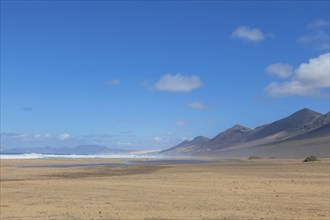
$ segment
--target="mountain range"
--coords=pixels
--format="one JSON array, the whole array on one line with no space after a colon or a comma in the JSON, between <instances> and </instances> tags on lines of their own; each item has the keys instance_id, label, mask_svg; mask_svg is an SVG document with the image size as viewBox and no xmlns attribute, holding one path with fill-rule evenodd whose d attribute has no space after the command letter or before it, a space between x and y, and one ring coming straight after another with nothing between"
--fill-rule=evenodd
<instances>
[{"instance_id":1,"label":"mountain range","mask_svg":"<svg viewBox=\"0 0 330 220\"><path fill-rule=\"evenodd\" d=\"M300 157L312 154L321 157L329 157L330 129L330 113L324 114L305 108L304 108L284 118L271 123L259 126L253 129L238 124L222 132L210 139L206 137L199 136L190 141L185 141L171 148L161 151L161 153L169 155L197 155L225 157L249 156L252 155L267 157Z\"/></svg>"}]
</instances>

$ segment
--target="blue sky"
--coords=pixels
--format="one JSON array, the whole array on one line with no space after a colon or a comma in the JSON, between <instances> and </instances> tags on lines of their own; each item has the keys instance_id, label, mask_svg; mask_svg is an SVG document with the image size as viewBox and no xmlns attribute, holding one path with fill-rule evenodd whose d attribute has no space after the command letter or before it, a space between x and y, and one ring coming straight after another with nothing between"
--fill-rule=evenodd
<instances>
[{"instance_id":1,"label":"blue sky","mask_svg":"<svg viewBox=\"0 0 330 220\"><path fill-rule=\"evenodd\" d=\"M237 123L253 128L259 125L279 119L305 107L324 113L329 112L329 1L153 1L1 1L1 147L75 146L82 144L100 144L115 148L136 149L162 149L172 146L185 139L201 135L212 137Z\"/></svg>"}]
</instances>

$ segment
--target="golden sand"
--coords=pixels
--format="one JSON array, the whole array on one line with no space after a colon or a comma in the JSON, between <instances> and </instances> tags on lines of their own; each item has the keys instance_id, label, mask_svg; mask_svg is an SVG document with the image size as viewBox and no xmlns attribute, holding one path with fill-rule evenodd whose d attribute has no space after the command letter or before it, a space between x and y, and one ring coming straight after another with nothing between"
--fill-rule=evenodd
<instances>
[{"instance_id":1,"label":"golden sand","mask_svg":"<svg viewBox=\"0 0 330 220\"><path fill-rule=\"evenodd\" d=\"M17 165L112 162L121 160L111 159L37 159L35 160L1 160L1 219L150 219L288 219L329 219L329 191L330 173L329 160L325 159L320 162L312 163L303 163L299 160L283 160L275 159L250 161L242 160L219 162L207 164L145 165L49 168L16 168Z\"/></svg>"}]
</instances>

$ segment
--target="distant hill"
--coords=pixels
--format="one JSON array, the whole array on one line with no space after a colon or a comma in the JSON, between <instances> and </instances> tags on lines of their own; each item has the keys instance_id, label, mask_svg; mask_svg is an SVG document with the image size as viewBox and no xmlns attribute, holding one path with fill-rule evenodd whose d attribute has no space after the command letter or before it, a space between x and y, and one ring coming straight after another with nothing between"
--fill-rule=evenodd
<instances>
[{"instance_id":1,"label":"distant hill","mask_svg":"<svg viewBox=\"0 0 330 220\"><path fill-rule=\"evenodd\" d=\"M168 153L166 152L173 153L181 153L193 151L193 150L196 146L197 148L204 145L206 143L210 140L209 138L202 136L198 136L196 137L190 141L186 140L171 148L160 152L161 153Z\"/></svg>"},{"instance_id":2,"label":"distant hill","mask_svg":"<svg viewBox=\"0 0 330 220\"><path fill-rule=\"evenodd\" d=\"M277 156L286 157L304 156L310 154L329 157L330 127L330 113L322 114L306 108L304 108L284 118L271 123L259 126L254 129L251 129L241 125L236 125L220 133L211 139L200 143L192 143L185 141L172 148L162 151L161 153L169 154L204 155L231 156L229 157L254 155L263 156Z\"/></svg>"},{"instance_id":3,"label":"distant hill","mask_svg":"<svg viewBox=\"0 0 330 220\"><path fill-rule=\"evenodd\" d=\"M213 138L205 144L205 148L210 149L219 149L234 145L235 144L241 143L246 141L249 134L251 133L252 129L246 127L238 124L227 130L219 134Z\"/></svg>"}]
</instances>

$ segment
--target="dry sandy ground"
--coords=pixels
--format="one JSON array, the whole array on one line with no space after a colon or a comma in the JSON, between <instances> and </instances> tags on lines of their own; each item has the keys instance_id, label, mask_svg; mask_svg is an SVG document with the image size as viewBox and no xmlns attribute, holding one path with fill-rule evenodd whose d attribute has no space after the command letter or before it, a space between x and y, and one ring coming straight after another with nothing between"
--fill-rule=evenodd
<instances>
[{"instance_id":1,"label":"dry sandy ground","mask_svg":"<svg viewBox=\"0 0 330 220\"><path fill-rule=\"evenodd\" d=\"M1 160L1 219L147 219L151 220L162 219L318 219L330 219L329 211L329 160L325 159L317 163L303 163L299 160L280 160L276 159L248 161L248 160L219 162L210 164L170 165L144 165L84 167L52 168L17 168L12 165L68 163L110 162L114 159L39 159L37 160Z\"/></svg>"}]
</instances>

